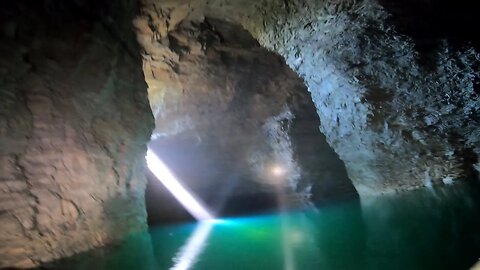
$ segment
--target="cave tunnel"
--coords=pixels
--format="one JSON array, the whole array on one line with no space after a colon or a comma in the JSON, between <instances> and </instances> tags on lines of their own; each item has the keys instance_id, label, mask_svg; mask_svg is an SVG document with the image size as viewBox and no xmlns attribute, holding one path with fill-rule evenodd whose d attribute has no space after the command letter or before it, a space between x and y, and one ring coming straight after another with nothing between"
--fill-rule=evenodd
<instances>
[{"instance_id":1,"label":"cave tunnel","mask_svg":"<svg viewBox=\"0 0 480 270\"><path fill-rule=\"evenodd\" d=\"M480 256L480 160L480 52L474 5L468 1L358 0L354 1L244 0L75 0L19 0L0 3L0 269L185 269L208 270L233 269L303 270L322 269L478 269Z\"/></svg>"},{"instance_id":2,"label":"cave tunnel","mask_svg":"<svg viewBox=\"0 0 480 270\"><path fill-rule=\"evenodd\" d=\"M343 164L328 144L318 128L320 122L310 95L302 80L285 64L283 58L265 49L240 25L212 18L205 18L201 23L187 22L177 27L169 36L169 50L177 50L180 55L175 69L165 71L155 68L156 62L150 59L146 64L148 72L146 76L152 100L157 100L158 82L169 87L173 96L162 95L160 103L152 102L154 111L158 111L156 128L149 146L152 151L157 153L179 179L195 193L220 216L237 216L275 209L278 203L277 197L278 189L288 197L288 205L300 204L306 198L319 203L326 203L348 198L355 198L356 193ZM167 190L150 174L146 192L146 202L151 224L166 214L164 205L158 203L158 197ZM275 175L275 168L284 171L284 175ZM150 56L158 60L163 51ZM195 46L203 46L202 50L195 51ZM161 72L166 73L159 79ZM157 204L162 206L155 210Z\"/></svg>"}]
</instances>

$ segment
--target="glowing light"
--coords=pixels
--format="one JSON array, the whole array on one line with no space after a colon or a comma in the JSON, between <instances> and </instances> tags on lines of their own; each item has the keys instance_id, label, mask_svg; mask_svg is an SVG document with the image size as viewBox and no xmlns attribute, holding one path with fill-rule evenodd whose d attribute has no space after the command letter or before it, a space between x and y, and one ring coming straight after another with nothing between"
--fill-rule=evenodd
<instances>
[{"instance_id":1,"label":"glowing light","mask_svg":"<svg viewBox=\"0 0 480 270\"><path fill-rule=\"evenodd\" d=\"M174 260L177 263L169 270L186 270L191 268L196 261L198 256L204 249L206 240L212 229L215 223L211 221L202 222L197 226L195 230L189 238L187 242L180 250Z\"/></svg>"},{"instance_id":2,"label":"glowing light","mask_svg":"<svg viewBox=\"0 0 480 270\"><path fill-rule=\"evenodd\" d=\"M202 205L200 201L195 198L193 194L190 192L180 183L169 169L151 149L148 148L146 158L147 165L151 171L155 176L173 195L185 208L190 214L198 220L207 220L214 219L214 216L208 212L206 208Z\"/></svg>"},{"instance_id":3,"label":"glowing light","mask_svg":"<svg viewBox=\"0 0 480 270\"><path fill-rule=\"evenodd\" d=\"M282 166L285 164L272 162L267 164L264 168L263 180L269 184L271 185L278 186L283 186L287 184L288 184L289 179L290 175L291 177L289 168L286 166Z\"/></svg>"},{"instance_id":4,"label":"glowing light","mask_svg":"<svg viewBox=\"0 0 480 270\"><path fill-rule=\"evenodd\" d=\"M285 173L285 169L278 165L273 165L271 169L271 173L275 176L279 177L284 175Z\"/></svg>"},{"instance_id":5,"label":"glowing light","mask_svg":"<svg viewBox=\"0 0 480 270\"><path fill-rule=\"evenodd\" d=\"M295 270L295 261L291 240L290 242L289 225L288 218L286 214L282 214L282 222L281 220L282 226L282 247L284 262L284 270Z\"/></svg>"}]
</instances>

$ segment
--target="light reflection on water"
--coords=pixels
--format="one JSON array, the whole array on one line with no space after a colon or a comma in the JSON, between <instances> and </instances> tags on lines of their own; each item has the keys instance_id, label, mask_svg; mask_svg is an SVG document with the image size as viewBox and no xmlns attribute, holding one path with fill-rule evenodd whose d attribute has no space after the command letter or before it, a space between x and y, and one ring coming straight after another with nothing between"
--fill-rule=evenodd
<instances>
[{"instance_id":1,"label":"light reflection on water","mask_svg":"<svg viewBox=\"0 0 480 270\"><path fill-rule=\"evenodd\" d=\"M184 269L215 270L253 269L270 270L286 269L290 270L327 269L468 269L480 256L480 194L476 188L463 185L430 190L421 190L395 195L364 199L362 205L352 202L282 214L230 219L207 226L188 224L152 228L150 232L133 236L115 249L103 249L76 256L51 266L58 269L172 269L182 263L182 256L189 258L190 262ZM194 254L182 255L188 248L188 244L200 229L201 239L196 241Z\"/></svg>"}]
</instances>

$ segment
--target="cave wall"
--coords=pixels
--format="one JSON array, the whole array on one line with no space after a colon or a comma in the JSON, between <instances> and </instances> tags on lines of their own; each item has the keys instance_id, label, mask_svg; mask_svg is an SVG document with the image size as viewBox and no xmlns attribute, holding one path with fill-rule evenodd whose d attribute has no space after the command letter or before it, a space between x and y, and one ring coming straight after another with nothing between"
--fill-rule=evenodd
<instances>
[{"instance_id":1,"label":"cave wall","mask_svg":"<svg viewBox=\"0 0 480 270\"><path fill-rule=\"evenodd\" d=\"M402 22L412 14L392 5L385 5L393 1L380 1L387 9L374 0L356 1L248 1L230 1L226 0L208 1L195 0L183 1L165 1L143 0L143 12L149 16L149 23L159 37L165 36L183 20L208 16L223 18L241 23L265 47L282 55L290 67L303 78L311 94L321 121L320 128L329 143L345 163L349 176L362 195L385 193L439 184L450 184L459 179L470 177L478 172L480 99L477 83L479 75L479 54L470 46L452 46L448 36L430 43L427 51L419 49L407 32L397 31L394 21ZM395 13L397 19L391 20L390 13ZM420 23L422 18L417 16L418 21L411 23ZM457 10L456 16L462 12Z\"/></svg>"},{"instance_id":2,"label":"cave wall","mask_svg":"<svg viewBox=\"0 0 480 270\"><path fill-rule=\"evenodd\" d=\"M118 1L111 3L103 1L11 1L2 3L0 10L0 237L0 267L30 267L115 241L133 232L146 228L146 214L144 204L144 190L146 182L144 174L144 156L153 125L142 69L142 64L131 23L136 7L133 1Z\"/></svg>"},{"instance_id":3,"label":"cave wall","mask_svg":"<svg viewBox=\"0 0 480 270\"><path fill-rule=\"evenodd\" d=\"M293 4L282 18L289 27L283 28L269 27L263 37L274 50L281 50L290 64L304 77L311 92L322 122L321 130L345 163L351 178L361 194L374 194L409 189L436 184L450 184L456 179L472 176L476 160L471 156L474 151L478 158L478 120L480 100L475 85L479 75L478 70L479 54L472 48L453 49L446 40L429 53L428 66L421 62L427 57L418 51L410 37L399 34L389 20L389 14L376 1L363 1L355 3L344 2L336 5L326 2L323 11L312 3L301 5ZM323 15L323 19L317 20L319 13ZM275 16L271 21L278 21L279 17Z\"/></svg>"}]
</instances>

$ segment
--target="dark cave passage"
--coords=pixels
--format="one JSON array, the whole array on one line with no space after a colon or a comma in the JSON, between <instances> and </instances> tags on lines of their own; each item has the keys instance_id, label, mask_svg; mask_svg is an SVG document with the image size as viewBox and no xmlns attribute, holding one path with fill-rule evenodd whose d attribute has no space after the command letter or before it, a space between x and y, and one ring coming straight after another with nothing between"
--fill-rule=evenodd
<instances>
[{"instance_id":1,"label":"dark cave passage","mask_svg":"<svg viewBox=\"0 0 480 270\"><path fill-rule=\"evenodd\" d=\"M447 40L454 45L459 47L471 45L478 49L480 45L480 37L478 28L474 27L478 20L474 2L466 0L455 1L447 0L433 1L427 0L419 1L403 0L399 1L381 0L380 2L392 15L392 23L404 34L413 38L419 51L427 53L436 47L438 47L442 40Z\"/></svg>"}]
</instances>

